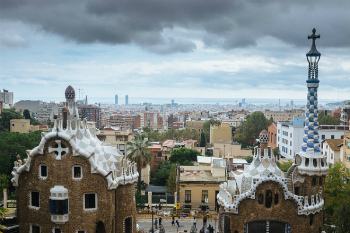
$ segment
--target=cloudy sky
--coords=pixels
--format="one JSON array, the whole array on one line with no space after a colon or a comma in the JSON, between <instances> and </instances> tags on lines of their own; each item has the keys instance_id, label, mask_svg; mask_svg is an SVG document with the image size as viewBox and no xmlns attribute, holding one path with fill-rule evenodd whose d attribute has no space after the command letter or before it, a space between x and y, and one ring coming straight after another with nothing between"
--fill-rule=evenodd
<instances>
[{"instance_id":1,"label":"cloudy sky","mask_svg":"<svg viewBox=\"0 0 350 233\"><path fill-rule=\"evenodd\" d=\"M80 88L91 99L102 97L113 99L115 94L122 96L128 94L131 101L133 97L180 98L258 98L305 99L306 95L307 62L305 56L311 46L311 40L306 39L314 26L322 37L315 42L322 55L319 65L319 76L320 82L319 99L350 99L350 1L346 0L263 0L75 0L0 0L0 87L14 92L16 101L22 98L39 98L47 101L58 98L62 99L65 88L71 84L76 90Z\"/></svg>"}]
</instances>

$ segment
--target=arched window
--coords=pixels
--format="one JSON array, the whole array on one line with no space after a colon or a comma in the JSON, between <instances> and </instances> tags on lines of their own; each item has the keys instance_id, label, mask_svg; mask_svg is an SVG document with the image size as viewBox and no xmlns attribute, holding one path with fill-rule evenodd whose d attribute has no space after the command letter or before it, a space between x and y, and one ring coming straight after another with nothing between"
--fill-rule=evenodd
<instances>
[{"instance_id":1,"label":"arched window","mask_svg":"<svg viewBox=\"0 0 350 233\"><path fill-rule=\"evenodd\" d=\"M272 192L269 190L267 190L266 193L266 197L265 204L266 208L270 208L272 204Z\"/></svg>"},{"instance_id":2,"label":"arched window","mask_svg":"<svg viewBox=\"0 0 350 233\"><path fill-rule=\"evenodd\" d=\"M259 204L263 204L263 200L264 198L262 193L261 192L258 196L258 200Z\"/></svg>"},{"instance_id":3,"label":"arched window","mask_svg":"<svg viewBox=\"0 0 350 233\"><path fill-rule=\"evenodd\" d=\"M323 177L320 177L319 180L319 184L320 186L323 185Z\"/></svg>"}]
</instances>

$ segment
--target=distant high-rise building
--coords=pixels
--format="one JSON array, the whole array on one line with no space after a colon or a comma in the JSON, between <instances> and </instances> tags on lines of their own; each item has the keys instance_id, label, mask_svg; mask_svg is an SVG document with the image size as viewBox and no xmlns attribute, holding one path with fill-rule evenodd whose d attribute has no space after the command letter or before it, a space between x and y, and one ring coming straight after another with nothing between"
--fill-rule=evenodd
<instances>
[{"instance_id":1,"label":"distant high-rise building","mask_svg":"<svg viewBox=\"0 0 350 233\"><path fill-rule=\"evenodd\" d=\"M242 99L242 104L245 104L245 98Z\"/></svg>"},{"instance_id":2,"label":"distant high-rise building","mask_svg":"<svg viewBox=\"0 0 350 233\"><path fill-rule=\"evenodd\" d=\"M128 95L126 95L125 98L125 105L128 105Z\"/></svg>"},{"instance_id":3,"label":"distant high-rise building","mask_svg":"<svg viewBox=\"0 0 350 233\"><path fill-rule=\"evenodd\" d=\"M174 105L174 100L175 99L171 100L171 104Z\"/></svg>"},{"instance_id":4,"label":"distant high-rise building","mask_svg":"<svg viewBox=\"0 0 350 233\"><path fill-rule=\"evenodd\" d=\"M115 95L115 105L118 105L118 95Z\"/></svg>"},{"instance_id":5,"label":"distant high-rise building","mask_svg":"<svg viewBox=\"0 0 350 233\"><path fill-rule=\"evenodd\" d=\"M294 102L295 101L291 100L290 105L292 108L294 106Z\"/></svg>"},{"instance_id":6,"label":"distant high-rise building","mask_svg":"<svg viewBox=\"0 0 350 233\"><path fill-rule=\"evenodd\" d=\"M9 92L9 91L5 89L4 88L2 93L0 89L0 101L4 102L3 103L3 107L5 108L8 108L12 106L13 106L13 92Z\"/></svg>"}]
</instances>

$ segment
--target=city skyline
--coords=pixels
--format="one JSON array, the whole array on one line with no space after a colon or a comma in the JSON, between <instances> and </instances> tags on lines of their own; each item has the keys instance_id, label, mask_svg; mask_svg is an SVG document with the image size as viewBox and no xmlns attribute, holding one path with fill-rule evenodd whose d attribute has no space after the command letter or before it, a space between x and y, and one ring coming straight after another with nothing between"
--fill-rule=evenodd
<instances>
[{"instance_id":1,"label":"city skyline","mask_svg":"<svg viewBox=\"0 0 350 233\"><path fill-rule=\"evenodd\" d=\"M172 99L186 98L289 99L305 99L306 90L302 84L307 78L307 63L305 55L310 50L311 42L305 38L315 26L322 39L315 43L323 55L320 63L319 78L321 82L319 99L345 100L350 98L350 54L350 30L344 22L349 22L350 18L347 12L350 6L350 2L338 0L336 3L327 1L289 2L270 1L263 4L252 1L220 2L177 1L164 5L156 1L129 3L123 1L81 2L53 2L41 6L39 1L33 1L20 4L5 0L0 3L1 22L0 51L2 55L0 59L0 87L15 93L16 102L24 97L31 99L40 93L43 99L60 97L63 89L68 85L83 89L88 98L106 97L112 100L116 92L121 96L129 95L131 104L133 97L145 97L164 98L167 103ZM51 17L57 15L62 17Z\"/></svg>"}]
</instances>

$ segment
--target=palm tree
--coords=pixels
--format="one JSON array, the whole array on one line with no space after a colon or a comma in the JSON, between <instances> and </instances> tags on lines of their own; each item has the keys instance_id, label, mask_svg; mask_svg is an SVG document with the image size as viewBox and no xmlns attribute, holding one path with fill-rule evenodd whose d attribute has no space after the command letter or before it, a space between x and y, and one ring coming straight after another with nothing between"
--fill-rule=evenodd
<instances>
[{"instance_id":1,"label":"palm tree","mask_svg":"<svg viewBox=\"0 0 350 233\"><path fill-rule=\"evenodd\" d=\"M134 136L132 142L127 142L127 149L129 152L127 156L127 158L131 161L136 163L137 165L137 170L139 174L138 178L137 189L140 193L141 191L141 169L145 167L151 162L152 156L148 148L152 144L147 140L146 142L145 137L145 136L146 135L135 132L133 136Z\"/></svg>"}]
</instances>

